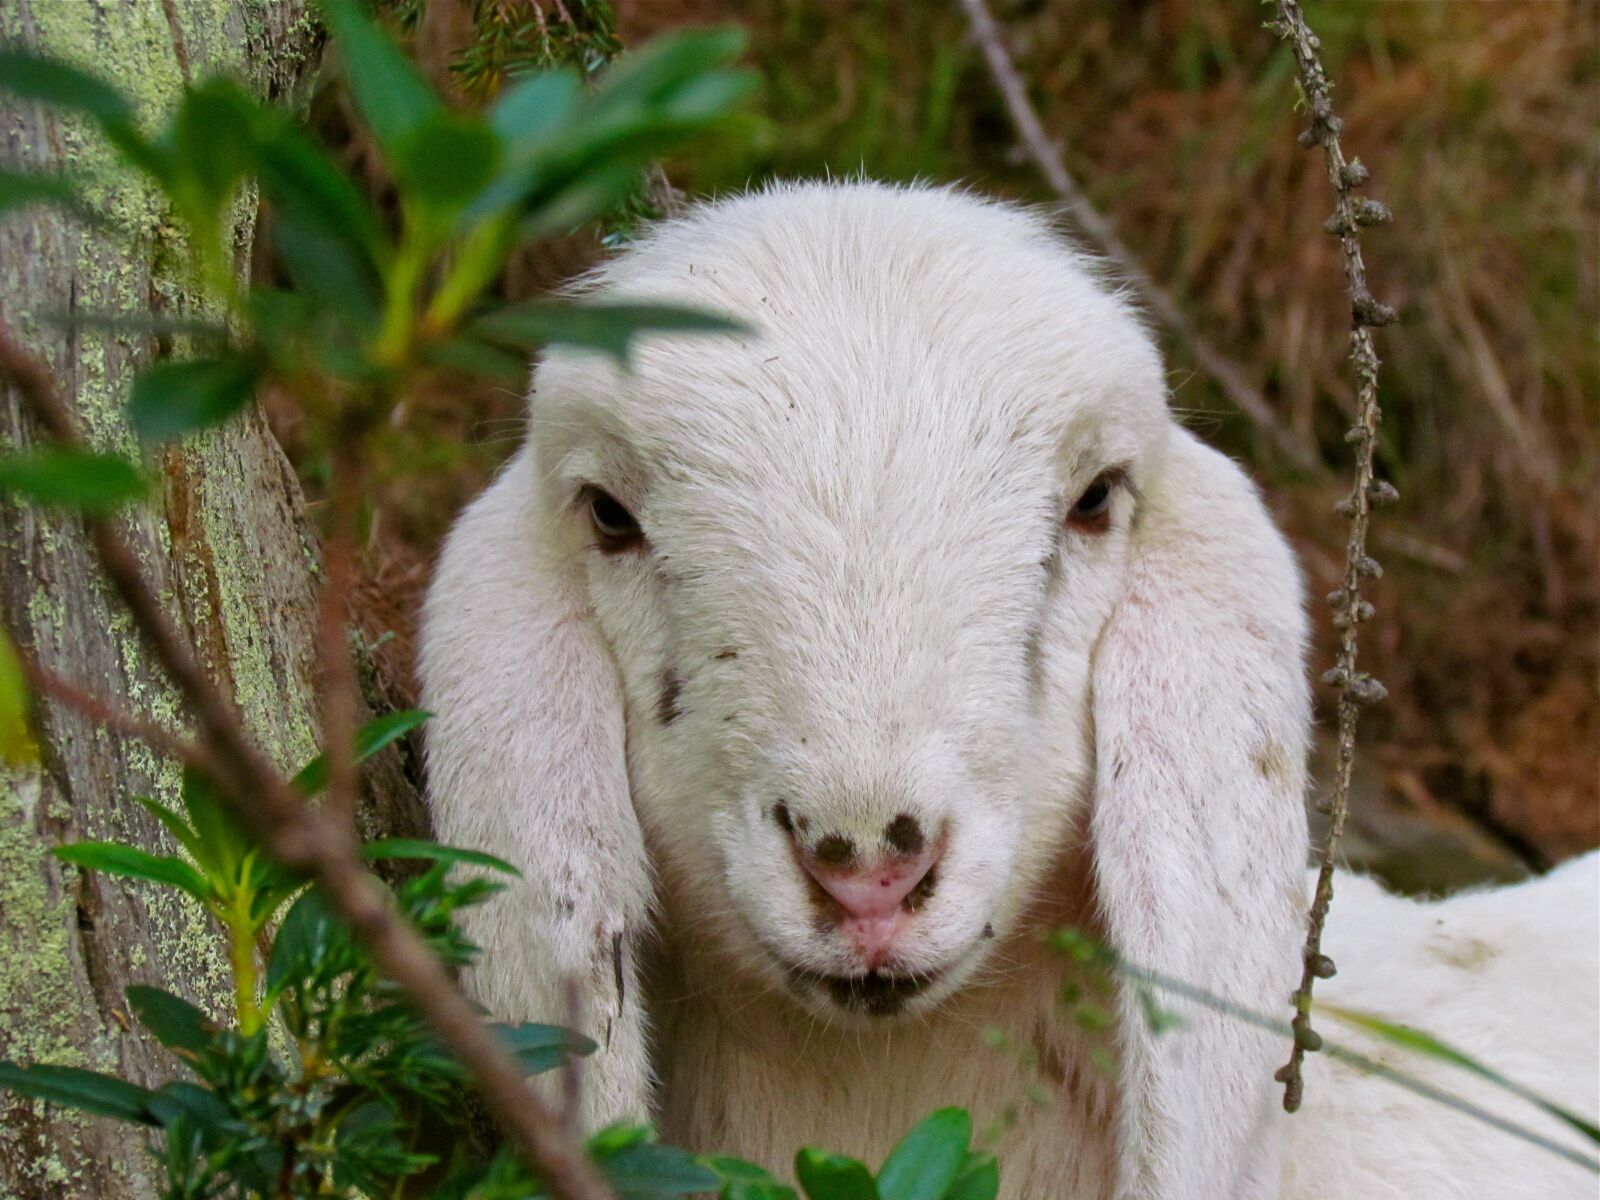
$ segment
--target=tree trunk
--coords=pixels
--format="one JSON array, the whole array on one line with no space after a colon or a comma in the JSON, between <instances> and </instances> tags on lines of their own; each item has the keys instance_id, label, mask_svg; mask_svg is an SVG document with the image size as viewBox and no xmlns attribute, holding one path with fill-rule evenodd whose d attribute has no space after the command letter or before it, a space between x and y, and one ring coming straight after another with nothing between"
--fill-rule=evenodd
<instances>
[{"instance_id":1,"label":"tree trunk","mask_svg":"<svg viewBox=\"0 0 1600 1200\"><path fill-rule=\"evenodd\" d=\"M167 890L63 867L48 856L49 847L68 840L115 838L171 854L176 848L130 796L176 800L176 766L52 704L39 710L40 769L0 776L0 1059L77 1064L156 1084L182 1072L177 1060L130 1026L123 991L130 982L154 983L181 993L218 1015L228 1012L230 985L216 930L196 906ZM229 686L259 743L285 768L296 768L315 751L316 542L295 477L257 412L154 462L164 482L160 497L128 519L129 536L201 658ZM38 210L0 222L0 316L48 361L97 445L138 453L119 413L132 373L150 361L155 345L147 335L73 330L55 318L75 311L196 313L204 303L172 268L176 236L152 190L113 165L104 147L81 123L46 108L0 103L0 162L15 168L72 171L92 178L88 197L132 236L95 231ZM0 0L0 43L20 43L106 74L154 120L173 102L184 79L224 70L249 77L264 94L283 94L317 47L302 0ZM15 637L51 669L173 727L184 725L182 706L99 578L78 523L63 514L0 505L0 606ZM134 1130L36 1102L0 1097L0 1198L154 1197L154 1167ZM414 827L417 810L393 758L379 788L382 823ZM0 444L10 450L39 436L8 389L0 395ZM249 258L255 204L248 196L240 204L235 240L241 269Z\"/></svg>"}]
</instances>

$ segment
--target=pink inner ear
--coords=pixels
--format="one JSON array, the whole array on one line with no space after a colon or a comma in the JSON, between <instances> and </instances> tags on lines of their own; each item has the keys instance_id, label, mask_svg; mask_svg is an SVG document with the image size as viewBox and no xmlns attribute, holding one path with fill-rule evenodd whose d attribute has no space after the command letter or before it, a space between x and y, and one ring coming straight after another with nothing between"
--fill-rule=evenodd
<instances>
[{"instance_id":1,"label":"pink inner ear","mask_svg":"<svg viewBox=\"0 0 1600 1200\"><path fill-rule=\"evenodd\" d=\"M809 875L841 906L848 917L860 920L888 917L898 912L904 899L922 881L939 857L941 846L931 845L915 856L884 861L871 868L861 867L833 868L804 857L801 863Z\"/></svg>"}]
</instances>

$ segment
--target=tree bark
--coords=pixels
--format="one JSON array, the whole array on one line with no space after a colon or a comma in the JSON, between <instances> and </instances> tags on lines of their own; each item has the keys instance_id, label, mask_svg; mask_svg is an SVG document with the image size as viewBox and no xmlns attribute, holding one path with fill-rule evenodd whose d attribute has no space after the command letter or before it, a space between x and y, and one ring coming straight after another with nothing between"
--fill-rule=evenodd
<instances>
[{"instance_id":1,"label":"tree bark","mask_svg":"<svg viewBox=\"0 0 1600 1200\"><path fill-rule=\"evenodd\" d=\"M230 1012L230 985L216 930L196 906L165 889L76 871L49 858L49 847L68 840L114 838L170 854L177 850L131 796L176 801L178 770L143 747L120 740L57 705L41 704L35 722L42 752L37 770L0 775L0 1059L81 1065L156 1084L183 1073L177 1061L131 1024L122 991L130 982L153 983L185 995L219 1016ZM294 769L315 752L316 543L297 481L258 411L151 462L163 481L159 497L129 517L129 536L205 664L229 685L256 739L283 768ZM89 199L132 234L123 238L36 210L0 222L0 316L49 362L95 444L136 455L120 411L132 374L151 360L156 342L144 334L74 329L58 319L73 312L197 314L205 305L173 266L180 246L157 195L113 162L83 124L46 107L0 102L0 162L19 169L70 171L90 178ZM157 120L186 80L222 70L248 77L269 97L285 93L318 48L303 0L0 0L0 40L54 54L107 76ZM0 507L0 602L8 628L46 667L176 728L186 724L181 705L98 577L78 522L65 514L5 505ZM0 1096L0 1200L154 1197L157 1176L136 1132L38 1102ZM417 830L421 810L393 755L381 770L363 826ZM10 450L39 440L8 388L0 393L0 448ZM241 271L250 258L255 202L247 195L239 205L235 239Z\"/></svg>"}]
</instances>

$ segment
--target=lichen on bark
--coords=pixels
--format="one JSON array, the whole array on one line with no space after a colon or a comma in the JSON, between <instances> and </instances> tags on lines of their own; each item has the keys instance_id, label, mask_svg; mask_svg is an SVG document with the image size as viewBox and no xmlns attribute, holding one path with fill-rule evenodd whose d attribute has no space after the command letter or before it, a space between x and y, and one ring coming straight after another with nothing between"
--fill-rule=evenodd
<instances>
[{"instance_id":1,"label":"lichen on bark","mask_svg":"<svg viewBox=\"0 0 1600 1200\"><path fill-rule=\"evenodd\" d=\"M162 889L78 873L53 862L49 847L76 838L116 838L171 852L164 834L128 797L139 794L175 799L177 770L144 747L121 741L65 711L44 705L37 714L43 761L36 772L0 774L0 1058L68 1063L117 1071L139 1082L170 1079L177 1063L131 1029L121 992L130 981L164 985L219 1013L226 1011L228 982L215 930L195 906ZM229 683L258 741L285 767L300 764L315 746L313 545L298 487L258 414L152 462L165 481L159 499L130 520L130 540L208 666ZM115 166L105 146L80 123L42 107L0 102L0 162L21 169L70 169L87 179L87 197L128 235L91 232L49 214L29 212L0 223L0 315L47 360L96 443L138 453L120 413L130 379L155 349L144 335L72 328L63 313L204 312L204 299L174 265L183 259L175 228L153 190ZM194 75L226 70L279 94L311 56L315 36L302 4L253 0L176 0L176 36L165 5L142 0L0 0L0 39L62 57L107 77L153 121L178 97L184 80L177 40ZM184 723L180 702L97 577L75 520L8 505L0 508L0 603L7 625L46 665L172 727ZM151 1165L128 1129L36 1103L0 1097L0 1200L153 1197ZM32 443L38 436L8 391L0 393L0 450ZM247 246L254 205L240 203L238 242Z\"/></svg>"}]
</instances>

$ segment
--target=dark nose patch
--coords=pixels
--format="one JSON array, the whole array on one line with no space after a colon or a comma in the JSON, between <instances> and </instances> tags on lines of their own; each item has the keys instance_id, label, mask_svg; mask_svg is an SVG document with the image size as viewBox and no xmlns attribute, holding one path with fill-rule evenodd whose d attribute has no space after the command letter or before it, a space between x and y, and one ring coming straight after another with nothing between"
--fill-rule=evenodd
<instances>
[{"instance_id":1,"label":"dark nose patch","mask_svg":"<svg viewBox=\"0 0 1600 1200\"><path fill-rule=\"evenodd\" d=\"M922 827L917 819L908 813L900 813L886 826L884 836L890 848L899 854L908 856L920 853L925 846L926 840Z\"/></svg>"},{"instance_id":2,"label":"dark nose patch","mask_svg":"<svg viewBox=\"0 0 1600 1200\"><path fill-rule=\"evenodd\" d=\"M812 853L816 860L828 866L845 866L854 859L856 851L852 838L838 834L828 834L819 839Z\"/></svg>"}]
</instances>

